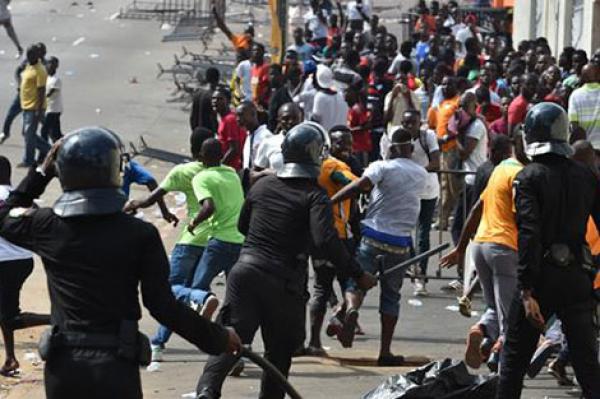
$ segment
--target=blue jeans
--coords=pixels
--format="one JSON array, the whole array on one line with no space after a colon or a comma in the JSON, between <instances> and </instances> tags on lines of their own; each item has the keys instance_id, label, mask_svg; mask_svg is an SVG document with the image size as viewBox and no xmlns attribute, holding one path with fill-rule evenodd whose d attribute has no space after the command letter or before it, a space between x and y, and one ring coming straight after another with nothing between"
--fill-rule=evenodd
<instances>
[{"instance_id":1,"label":"blue jeans","mask_svg":"<svg viewBox=\"0 0 600 399\"><path fill-rule=\"evenodd\" d=\"M384 271L410 258L410 253L402 254L394 254L374 247L366 243L363 238L359 246L357 254L357 260L363 270L374 274L379 271L380 273L380 298L379 313L396 317L399 315L401 297L400 292L403 282L406 268L400 269L386 275L383 274ZM377 261L379 254L384 256L382 264Z\"/></svg>"},{"instance_id":2,"label":"blue jeans","mask_svg":"<svg viewBox=\"0 0 600 399\"><path fill-rule=\"evenodd\" d=\"M418 219L416 234L418 249L418 254L428 251L430 248L430 234L431 226L437 202L437 198L433 199L421 200L421 207ZM427 273L427 269L429 258L421 260L420 264L421 274L426 275Z\"/></svg>"},{"instance_id":3,"label":"blue jeans","mask_svg":"<svg viewBox=\"0 0 600 399\"><path fill-rule=\"evenodd\" d=\"M39 152L38 157L38 161L43 161L50 148L50 144L42 139L37 133L39 121L38 113L37 111L23 110L23 132L25 143L25 152L23 160L23 163L27 165L33 165L36 161L35 156L36 148Z\"/></svg>"},{"instance_id":4,"label":"blue jeans","mask_svg":"<svg viewBox=\"0 0 600 399\"><path fill-rule=\"evenodd\" d=\"M220 273L224 271L227 275L238 259L242 245L233 243L224 242L215 238L211 238L208 243L198 266L195 272L192 283L191 288L196 289L209 290L213 279Z\"/></svg>"},{"instance_id":5,"label":"blue jeans","mask_svg":"<svg viewBox=\"0 0 600 399\"><path fill-rule=\"evenodd\" d=\"M177 244L173 249L171 253L169 282L174 296L178 301L188 304L191 300L201 305L211 293L203 290L194 290L190 288L194 275L204 251L204 247L184 244ZM168 341L173 331L162 325L161 324L152 340L152 344L162 346Z\"/></svg>"},{"instance_id":6,"label":"blue jeans","mask_svg":"<svg viewBox=\"0 0 600 399\"><path fill-rule=\"evenodd\" d=\"M12 123L14 120L22 111L20 104L20 95L17 90L17 94L14 99L10 106L4 121L3 128L3 132L6 136L6 137L10 136L10 131Z\"/></svg>"}]
</instances>

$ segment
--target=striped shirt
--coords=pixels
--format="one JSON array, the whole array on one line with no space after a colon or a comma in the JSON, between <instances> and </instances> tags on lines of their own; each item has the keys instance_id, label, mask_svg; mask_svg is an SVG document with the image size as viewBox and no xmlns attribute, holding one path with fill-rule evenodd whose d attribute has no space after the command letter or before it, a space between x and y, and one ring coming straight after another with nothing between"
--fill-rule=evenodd
<instances>
[{"instance_id":1,"label":"striped shirt","mask_svg":"<svg viewBox=\"0 0 600 399\"><path fill-rule=\"evenodd\" d=\"M569 121L573 123L577 123L580 127L586 131L586 139L592 144L594 148L600 149L600 83L587 83L580 88L575 90L572 94L569 100L569 105L568 109Z\"/></svg>"}]
</instances>

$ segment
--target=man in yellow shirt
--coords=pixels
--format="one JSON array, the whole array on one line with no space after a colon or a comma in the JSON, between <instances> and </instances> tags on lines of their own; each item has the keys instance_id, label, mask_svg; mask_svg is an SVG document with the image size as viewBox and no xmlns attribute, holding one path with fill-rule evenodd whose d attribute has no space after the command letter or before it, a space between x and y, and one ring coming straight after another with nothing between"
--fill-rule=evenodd
<instances>
[{"instance_id":1,"label":"man in yellow shirt","mask_svg":"<svg viewBox=\"0 0 600 399\"><path fill-rule=\"evenodd\" d=\"M334 127L330 130L331 150L331 155L323 161L317 183L327 191L329 199L344 186L357 179L349 167L344 161L350 157L352 152L352 135L348 127L339 125ZM318 253L312 260L315 272L314 293L310 308L310 340L305 352L309 355L318 356L326 356L325 352L321 345L320 334L329 298L333 292L333 282L336 275L335 269L330 262L320 259ZM339 237L351 254L355 252L355 245L349 223L352 204L352 200L348 199L332 206L335 226ZM336 334L344 346L346 347L349 331L344 332L342 325L344 320L345 306L343 306L341 311L333 317L331 322L327 329L328 336ZM358 300L353 292L345 292L345 298L350 308L355 309L358 305ZM339 280L340 285L343 291L348 287L345 280ZM354 329L354 325L348 327Z\"/></svg>"},{"instance_id":2,"label":"man in yellow shirt","mask_svg":"<svg viewBox=\"0 0 600 399\"><path fill-rule=\"evenodd\" d=\"M513 193L513 181L527 160L523 152L521 136L516 136L514 140L515 157L503 161L495 168L479 200L474 206L463 228L459 242L454 250L441 260L442 266L447 267L457 264L464 256L469 241L473 237L473 256L487 308L478 323L471 327L468 335L465 361L470 367L477 368L489 357L488 365L493 369L497 367L503 339L507 326L507 317L511 302L518 291L517 265L518 261L517 231ZM495 341L494 347L490 356L491 344Z\"/></svg>"},{"instance_id":3,"label":"man in yellow shirt","mask_svg":"<svg viewBox=\"0 0 600 399\"><path fill-rule=\"evenodd\" d=\"M21 75L20 94L20 101L23 112L23 133L25 141L25 154L22 162L16 166L21 167L30 167L36 162L35 155L36 149L39 151L38 158L39 163L44 159L51 146L37 134L38 125L45 112L46 98L45 93L46 87L47 73L45 68L41 62L39 48L36 46L30 46L27 50L26 55L28 63Z\"/></svg>"}]
</instances>

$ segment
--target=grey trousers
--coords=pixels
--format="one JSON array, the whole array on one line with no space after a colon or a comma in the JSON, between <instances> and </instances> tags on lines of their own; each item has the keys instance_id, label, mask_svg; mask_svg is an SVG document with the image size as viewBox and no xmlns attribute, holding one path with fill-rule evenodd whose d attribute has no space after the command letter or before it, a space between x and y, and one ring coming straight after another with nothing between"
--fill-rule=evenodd
<instances>
[{"instance_id":1,"label":"grey trousers","mask_svg":"<svg viewBox=\"0 0 600 399\"><path fill-rule=\"evenodd\" d=\"M495 341L506 333L508 312L514 297L517 293L517 272L518 256L516 251L506 246L492 243L473 243L473 258L479 278L487 308L479 322L485 329L487 335Z\"/></svg>"}]
</instances>

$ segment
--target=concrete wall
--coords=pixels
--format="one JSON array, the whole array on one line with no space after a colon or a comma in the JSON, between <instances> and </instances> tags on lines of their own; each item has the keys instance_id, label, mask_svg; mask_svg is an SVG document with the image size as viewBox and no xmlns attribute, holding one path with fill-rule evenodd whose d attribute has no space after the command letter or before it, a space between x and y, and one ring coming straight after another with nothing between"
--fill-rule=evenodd
<instances>
[{"instance_id":1,"label":"concrete wall","mask_svg":"<svg viewBox=\"0 0 600 399\"><path fill-rule=\"evenodd\" d=\"M578 0L516 0L514 8L514 25L513 38L516 44L521 40L532 39L538 36L543 36L547 38L554 54L559 54L563 47L574 45L573 26L574 6ZM581 30L581 39L578 46L591 53L600 46L600 0L583 0L583 19L581 25L576 27L575 31Z\"/></svg>"}]
</instances>

